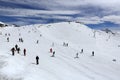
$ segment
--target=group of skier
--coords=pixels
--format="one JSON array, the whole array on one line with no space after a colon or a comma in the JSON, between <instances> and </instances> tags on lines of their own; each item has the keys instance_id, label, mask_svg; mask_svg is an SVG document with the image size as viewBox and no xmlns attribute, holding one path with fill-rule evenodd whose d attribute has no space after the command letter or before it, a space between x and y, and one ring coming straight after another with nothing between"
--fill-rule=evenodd
<instances>
[{"instance_id":1,"label":"group of skier","mask_svg":"<svg viewBox=\"0 0 120 80\"><path fill-rule=\"evenodd\" d=\"M19 38L19 42L23 42L23 39L21 38Z\"/></svg>"},{"instance_id":2,"label":"group of skier","mask_svg":"<svg viewBox=\"0 0 120 80\"><path fill-rule=\"evenodd\" d=\"M9 42L10 33L5 33L5 35L7 38L7 42Z\"/></svg>"},{"instance_id":3,"label":"group of skier","mask_svg":"<svg viewBox=\"0 0 120 80\"><path fill-rule=\"evenodd\" d=\"M16 51L19 55L21 50L20 47L18 47L17 43L11 50L13 57L15 54ZM50 53L52 53L51 57L55 57L55 52L52 47L51 49L50 47ZM35 60L36 58L36 65L40 64L39 63L39 56L36 56ZM24 47L23 52L24 56L26 56L26 49ZM63 42L63 46L68 47L68 43ZM79 58L79 53L77 51L75 58ZM23 42L23 39L21 38L19 38L19 42ZM94 51L92 51L92 56L94 56ZM83 53L83 49L82 48L80 53ZM37 40L36 42L38 45L39 41L39 40ZM7 39L8 43L9 41L9 36ZM52 43L53 48L54 47L54 43ZM21 34L18 35L21 36ZM9 35L10 37L10 34Z\"/></svg>"},{"instance_id":4,"label":"group of skier","mask_svg":"<svg viewBox=\"0 0 120 80\"><path fill-rule=\"evenodd\" d=\"M63 42L63 46L68 47L68 43Z\"/></svg>"},{"instance_id":5,"label":"group of skier","mask_svg":"<svg viewBox=\"0 0 120 80\"><path fill-rule=\"evenodd\" d=\"M17 44L16 43L15 48L14 46L11 50L13 57L15 54L15 52L16 50L19 55L20 53L20 46L19 48ZM23 52L24 56L26 56L26 49L24 47Z\"/></svg>"},{"instance_id":6,"label":"group of skier","mask_svg":"<svg viewBox=\"0 0 120 80\"><path fill-rule=\"evenodd\" d=\"M10 33L5 33L5 36L10 36Z\"/></svg>"},{"instance_id":7,"label":"group of skier","mask_svg":"<svg viewBox=\"0 0 120 80\"><path fill-rule=\"evenodd\" d=\"M75 57L73 58L79 58L79 53L77 52ZM80 53L82 54L83 53L83 49L82 48ZM93 50L91 56L94 56L94 52Z\"/></svg>"}]
</instances>

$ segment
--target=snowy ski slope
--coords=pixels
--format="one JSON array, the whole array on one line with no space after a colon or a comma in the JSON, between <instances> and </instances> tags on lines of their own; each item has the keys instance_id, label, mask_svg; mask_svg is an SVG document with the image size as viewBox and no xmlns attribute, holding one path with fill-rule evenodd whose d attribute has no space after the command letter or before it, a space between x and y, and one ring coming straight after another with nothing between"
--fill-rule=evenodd
<instances>
[{"instance_id":1,"label":"snowy ski slope","mask_svg":"<svg viewBox=\"0 0 120 80\"><path fill-rule=\"evenodd\" d=\"M66 22L61 22L63 23L45 24L39 24L27 26L17 27L10 27L0 28L0 33L1 31L2 35L0 35L0 80L120 80L120 47L118 47L120 43L120 34L116 34L114 35L110 33L106 33L102 31L98 30L93 30L82 24L73 22L70 23ZM10 49L16 45L17 43L21 50L19 55L16 51L14 56L12 56L11 53ZM53 49L56 53L55 52L55 57L51 57L52 53L48 52L50 48L54 48ZM35 59L36 56L39 56L39 60L40 64L36 66ZM23 56L23 49L26 48L27 52L27 56ZM24 42L23 43L19 42L19 38L23 38ZM68 47L63 46L63 42L68 43ZM79 53L79 58L73 58L75 57L77 52ZM91 56L92 51L96 52L95 53L95 56ZM10 38L9 36L5 36L6 33L10 33ZM9 37L10 41L11 42L7 42L7 37ZM85 52L81 53L80 52L82 48ZM37 45L36 41L38 40L40 41ZM117 59L114 62L113 59Z\"/></svg>"}]
</instances>

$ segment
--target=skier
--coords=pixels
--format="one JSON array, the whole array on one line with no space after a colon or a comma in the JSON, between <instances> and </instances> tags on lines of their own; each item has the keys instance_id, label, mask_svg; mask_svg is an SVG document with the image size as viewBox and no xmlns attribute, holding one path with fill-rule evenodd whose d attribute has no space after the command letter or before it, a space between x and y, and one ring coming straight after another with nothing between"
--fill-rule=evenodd
<instances>
[{"instance_id":1,"label":"skier","mask_svg":"<svg viewBox=\"0 0 120 80\"><path fill-rule=\"evenodd\" d=\"M111 60L115 62L116 62L116 59Z\"/></svg>"},{"instance_id":2,"label":"skier","mask_svg":"<svg viewBox=\"0 0 120 80\"><path fill-rule=\"evenodd\" d=\"M55 51L53 51L53 55L50 57L55 57Z\"/></svg>"},{"instance_id":3,"label":"skier","mask_svg":"<svg viewBox=\"0 0 120 80\"><path fill-rule=\"evenodd\" d=\"M92 51L92 56L94 56L94 51Z\"/></svg>"},{"instance_id":4,"label":"skier","mask_svg":"<svg viewBox=\"0 0 120 80\"><path fill-rule=\"evenodd\" d=\"M13 57L14 56L15 50L14 46L11 50L12 52Z\"/></svg>"},{"instance_id":5,"label":"skier","mask_svg":"<svg viewBox=\"0 0 120 80\"><path fill-rule=\"evenodd\" d=\"M21 37L21 42L23 42L23 39Z\"/></svg>"},{"instance_id":6,"label":"skier","mask_svg":"<svg viewBox=\"0 0 120 80\"><path fill-rule=\"evenodd\" d=\"M50 48L50 53L52 53L52 48Z\"/></svg>"},{"instance_id":7,"label":"skier","mask_svg":"<svg viewBox=\"0 0 120 80\"><path fill-rule=\"evenodd\" d=\"M19 33L19 36L21 36L21 33Z\"/></svg>"},{"instance_id":8,"label":"skier","mask_svg":"<svg viewBox=\"0 0 120 80\"><path fill-rule=\"evenodd\" d=\"M68 43L66 43L67 48L68 47Z\"/></svg>"},{"instance_id":9,"label":"skier","mask_svg":"<svg viewBox=\"0 0 120 80\"><path fill-rule=\"evenodd\" d=\"M63 46L65 46L65 42L63 42Z\"/></svg>"},{"instance_id":10,"label":"skier","mask_svg":"<svg viewBox=\"0 0 120 80\"><path fill-rule=\"evenodd\" d=\"M5 33L5 36L7 36L7 33Z\"/></svg>"},{"instance_id":11,"label":"skier","mask_svg":"<svg viewBox=\"0 0 120 80\"><path fill-rule=\"evenodd\" d=\"M40 37L42 37L42 34L40 34Z\"/></svg>"},{"instance_id":12,"label":"skier","mask_svg":"<svg viewBox=\"0 0 120 80\"><path fill-rule=\"evenodd\" d=\"M18 55L20 52L20 48L17 48Z\"/></svg>"},{"instance_id":13,"label":"skier","mask_svg":"<svg viewBox=\"0 0 120 80\"><path fill-rule=\"evenodd\" d=\"M9 42L9 37L7 37L7 42Z\"/></svg>"},{"instance_id":14,"label":"skier","mask_svg":"<svg viewBox=\"0 0 120 80\"><path fill-rule=\"evenodd\" d=\"M83 49L82 48L80 53L83 53Z\"/></svg>"},{"instance_id":15,"label":"skier","mask_svg":"<svg viewBox=\"0 0 120 80\"><path fill-rule=\"evenodd\" d=\"M36 56L36 65L40 64L39 63L39 58L40 57Z\"/></svg>"},{"instance_id":16,"label":"skier","mask_svg":"<svg viewBox=\"0 0 120 80\"><path fill-rule=\"evenodd\" d=\"M38 39L36 43L37 43L38 45L39 41Z\"/></svg>"},{"instance_id":17,"label":"skier","mask_svg":"<svg viewBox=\"0 0 120 80\"><path fill-rule=\"evenodd\" d=\"M76 53L76 57L74 58L79 58L78 55L80 54Z\"/></svg>"},{"instance_id":18,"label":"skier","mask_svg":"<svg viewBox=\"0 0 120 80\"><path fill-rule=\"evenodd\" d=\"M24 55L25 57L26 55L26 51L25 47L23 51Z\"/></svg>"},{"instance_id":19,"label":"skier","mask_svg":"<svg viewBox=\"0 0 120 80\"><path fill-rule=\"evenodd\" d=\"M10 36L10 33L7 35Z\"/></svg>"},{"instance_id":20,"label":"skier","mask_svg":"<svg viewBox=\"0 0 120 80\"><path fill-rule=\"evenodd\" d=\"M54 41L52 44L53 48L54 46Z\"/></svg>"},{"instance_id":21,"label":"skier","mask_svg":"<svg viewBox=\"0 0 120 80\"><path fill-rule=\"evenodd\" d=\"M21 39L19 37L19 42L21 42Z\"/></svg>"},{"instance_id":22,"label":"skier","mask_svg":"<svg viewBox=\"0 0 120 80\"><path fill-rule=\"evenodd\" d=\"M16 43L15 47L16 51L18 49L18 45Z\"/></svg>"}]
</instances>

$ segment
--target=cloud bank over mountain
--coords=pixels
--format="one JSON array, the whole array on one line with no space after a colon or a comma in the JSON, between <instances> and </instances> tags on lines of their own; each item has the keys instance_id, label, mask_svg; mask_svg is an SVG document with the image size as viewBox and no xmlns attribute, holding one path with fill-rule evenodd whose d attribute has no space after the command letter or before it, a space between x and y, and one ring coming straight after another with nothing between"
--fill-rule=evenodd
<instances>
[{"instance_id":1,"label":"cloud bank over mountain","mask_svg":"<svg viewBox=\"0 0 120 80\"><path fill-rule=\"evenodd\" d=\"M85 23L83 24L97 25L101 25L112 26L108 24L108 23L119 26L120 24L119 19L120 21L120 8L119 10L120 1L118 0L82 0L33 0L19 0L21 1L15 0L0 0L0 20L6 22L12 23L16 23L22 25L28 24L41 23L47 23L63 21L79 21ZM107 21L107 25L106 23Z\"/></svg>"}]
</instances>

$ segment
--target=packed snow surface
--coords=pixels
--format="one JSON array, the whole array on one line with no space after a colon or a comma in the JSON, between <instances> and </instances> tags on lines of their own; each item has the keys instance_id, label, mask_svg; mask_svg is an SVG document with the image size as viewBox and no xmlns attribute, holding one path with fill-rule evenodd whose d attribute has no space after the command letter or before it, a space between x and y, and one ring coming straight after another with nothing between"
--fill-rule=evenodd
<instances>
[{"instance_id":1,"label":"packed snow surface","mask_svg":"<svg viewBox=\"0 0 120 80\"><path fill-rule=\"evenodd\" d=\"M61 22L63 23L45 24L39 24L27 26L15 27L10 27L0 28L0 80L120 80L120 34L118 33L113 34L98 30L93 30L82 24L73 22L70 23L66 22ZM15 54L16 55L12 56L11 48L15 46L17 44L20 48L21 50L19 55L15 50ZM51 57L53 53L50 53L50 48L52 48L55 53L55 57ZM36 56L39 56L39 65L36 65ZM26 56L23 55L23 49L26 48ZM23 38L23 42L19 42L19 38ZM68 43L68 46L63 45L63 43ZM80 53L82 48L84 53ZM94 56L92 56L92 51L94 51ZM76 58L76 53L78 53L78 58ZM9 43L7 40L8 36L9 38Z\"/></svg>"}]
</instances>

